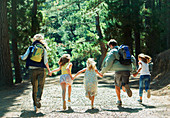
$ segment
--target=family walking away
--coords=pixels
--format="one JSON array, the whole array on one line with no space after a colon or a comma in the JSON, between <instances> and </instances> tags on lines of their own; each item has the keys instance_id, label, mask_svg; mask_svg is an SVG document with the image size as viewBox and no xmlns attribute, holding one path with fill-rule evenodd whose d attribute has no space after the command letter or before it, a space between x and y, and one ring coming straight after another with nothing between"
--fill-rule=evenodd
<instances>
[{"instance_id":1,"label":"family walking away","mask_svg":"<svg viewBox=\"0 0 170 118\"><path fill-rule=\"evenodd\" d=\"M85 95L91 102L91 108L94 109L94 99L97 94L98 84L97 74L100 78L108 71L115 71L114 77L115 89L117 97L117 105L120 106L122 105L121 92L121 87L124 93L125 91L129 97L132 97L132 91L129 85L129 80L131 72L135 78L140 72L139 89L139 97L140 95L139 103L142 103L143 85L145 85L145 89L147 93L147 97L150 98L151 94L150 93L150 75L148 62L149 64L151 60L151 57L147 55L143 54L139 54L138 57L139 62L138 63L139 66L137 70L136 63L136 58L132 55L129 47L125 45L118 46L117 40L111 39L108 43L109 48L110 46L110 50L102 63L102 67L100 73L96 67L96 63L93 58L88 58L86 62L86 67L76 73L74 78L71 73L73 64L70 61L71 57L70 54L63 54L58 61L59 67L51 71L48 64L47 53L48 46L44 39L44 37L40 34L36 34L33 38L33 43L27 50L24 55L20 56L20 59L26 60L26 66L29 70L29 78L31 79L32 89L32 94L34 110L36 112L41 106L40 102L42 95L45 81L46 73L45 69L49 70L48 71L48 75L52 75L53 72L61 71L60 79L60 83L62 90L62 95L63 109L66 110L66 89L68 85L68 102L71 103L71 93L73 81L79 74L85 72L84 77L84 81Z\"/></svg>"}]
</instances>

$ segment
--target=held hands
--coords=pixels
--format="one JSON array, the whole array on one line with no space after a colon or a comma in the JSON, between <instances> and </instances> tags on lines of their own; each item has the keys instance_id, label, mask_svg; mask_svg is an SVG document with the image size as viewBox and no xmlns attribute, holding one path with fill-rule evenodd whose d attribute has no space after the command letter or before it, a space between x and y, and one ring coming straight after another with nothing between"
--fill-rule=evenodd
<instances>
[{"instance_id":1,"label":"held hands","mask_svg":"<svg viewBox=\"0 0 170 118\"><path fill-rule=\"evenodd\" d=\"M139 74L137 73L133 74L133 76L135 77Z\"/></svg>"},{"instance_id":2,"label":"held hands","mask_svg":"<svg viewBox=\"0 0 170 118\"><path fill-rule=\"evenodd\" d=\"M22 54L21 56L20 54L19 59L21 59Z\"/></svg>"},{"instance_id":3,"label":"held hands","mask_svg":"<svg viewBox=\"0 0 170 118\"><path fill-rule=\"evenodd\" d=\"M73 80L76 78L72 77L70 78Z\"/></svg>"},{"instance_id":4,"label":"held hands","mask_svg":"<svg viewBox=\"0 0 170 118\"><path fill-rule=\"evenodd\" d=\"M77 77L75 76L71 78L73 80Z\"/></svg>"},{"instance_id":5,"label":"held hands","mask_svg":"<svg viewBox=\"0 0 170 118\"><path fill-rule=\"evenodd\" d=\"M48 73L49 76L52 76L52 71L49 70Z\"/></svg>"}]
</instances>

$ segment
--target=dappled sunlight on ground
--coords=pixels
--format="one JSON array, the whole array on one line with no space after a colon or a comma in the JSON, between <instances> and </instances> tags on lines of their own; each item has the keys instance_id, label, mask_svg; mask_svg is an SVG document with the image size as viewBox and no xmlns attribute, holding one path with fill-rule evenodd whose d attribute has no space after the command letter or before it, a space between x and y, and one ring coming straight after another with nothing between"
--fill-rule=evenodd
<instances>
[{"instance_id":1,"label":"dappled sunlight on ground","mask_svg":"<svg viewBox=\"0 0 170 118\"><path fill-rule=\"evenodd\" d=\"M117 107L116 103L117 99L114 84L114 73L106 73L103 78L98 77L99 82L98 87L98 93L95 98L94 105L95 109L91 109L90 101L85 96L85 92L83 82L84 74L82 74L75 79L72 87L71 104L67 104L67 109L65 110L62 109L61 87L59 81L59 76L53 77L47 77L45 82L44 91L41 102L42 106L36 114L33 110L32 97L32 88L30 82L26 82L18 86L11 89L1 90L0 91L1 92L0 97L2 98L0 101L0 117L76 117L74 118L83 117L132 117L130 118L137 117L166 117L170 116L170 107L169 100L170 102L169 96L163 95L165 96L158 96L152 95L149 100L146 96L146 92L144 92L143 99L143 103L139 104L137 101L139 97L138 94L138 84L139 78L130 78L130 85L132 89L133 94L130 99L125 92L121 91L122 107ZM66 97L67 99L67 92ZM151 91L152 93L152 88Z\"/></svg>"}]
</instances>

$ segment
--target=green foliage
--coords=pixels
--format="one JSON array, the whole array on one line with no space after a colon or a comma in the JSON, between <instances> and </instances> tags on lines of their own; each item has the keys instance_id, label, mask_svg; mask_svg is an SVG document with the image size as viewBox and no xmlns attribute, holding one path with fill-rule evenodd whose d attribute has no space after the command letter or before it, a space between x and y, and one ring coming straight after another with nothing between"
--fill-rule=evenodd
<instances>
[{"instance_id":1,"label":"green foliage","mask_svg":"<svg viewBox=\"0 0 170 118\"><path fill-rule=\"evenodd\" d=\"M167 42L163 39L167 36L165 13L167 9L165 2L156 1L150 0L154 5L146 9L145 6L149 0L131 0L127 3L129 1L123 0L59 0L39 0L38 3L37 24L37 28L40 33L44 34L47 40L50 50L48 50L49 58L49 66L53 69L58 67L58 60L64 53L68 53L72 56L71 60L73 63L73 72L75 72L82 68L86 66L85 63L88 57L93 57L97 62L101 55L101 50L99 44L101 40L105 43L112 38L116 39L120 44L125 43L129 44L132 48L132 50L135 50L135 33L137 30L140 35L139 38L141 42L141 52L146 53L152 56L166 49L165 43ZM30 39L31 39L33 35L31 31L31 22L33 2L32 0L17 0L17 38L18 44L19 54L23 54L31 43ZM103 39L99 39L96 29L96 18L97 14L99 16L101 31L102 31ZM11 0L8 3L8 14L10 34L11 34ZM149 23L147 23L147 18L149 19Z\"/></svg>"}]
</instances>

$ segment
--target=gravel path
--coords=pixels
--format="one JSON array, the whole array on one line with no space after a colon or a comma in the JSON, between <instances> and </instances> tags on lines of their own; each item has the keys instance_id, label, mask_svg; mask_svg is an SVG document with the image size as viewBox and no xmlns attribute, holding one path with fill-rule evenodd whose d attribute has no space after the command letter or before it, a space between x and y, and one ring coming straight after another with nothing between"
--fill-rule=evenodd
<instances>
[{"instance_id":1,"label":"gravel path","mask_svg":"<svg viewBox=\"0 0 170 118\"><path fill-rule=\"evenodd\" d=\"M144 92L143 100L143 104L139 104L137 101L139 97L138 96L138 78L132 78L130 83L132 88L133 96L130 98L122 91L121 95L123 104L122 107L117 107L116 104L117 99L116 94L114 87L113 73L107 73L103 78L99 78L98 90L98 94L95 99L94 106L95 104L95 108L93 111L90 106L90 101L85 97L85 93L83 83L83 74L78 77L74 82L72 86L71 104L67 104L67 106L71 106L71 109L64 110L63 112L62 107L61 88L59 82L59 76L55 77L46 78L46 82L45 84L44 91L41 103L42 103L42 107L35 114L33 110L32 99L32 95L31 86L30 82L25 82L12 88L0 89L0 117L63 117L72 117L76 118L87 117L98 118L96 117L105 118L109 117L124 118L124 117L131 118L166 118L170 117L170 99L168 95L158 96L152 95L150 99L146 98L146 93Z\"/></svg>"}]
</instances>

